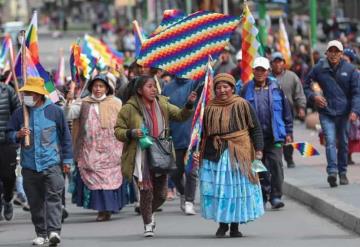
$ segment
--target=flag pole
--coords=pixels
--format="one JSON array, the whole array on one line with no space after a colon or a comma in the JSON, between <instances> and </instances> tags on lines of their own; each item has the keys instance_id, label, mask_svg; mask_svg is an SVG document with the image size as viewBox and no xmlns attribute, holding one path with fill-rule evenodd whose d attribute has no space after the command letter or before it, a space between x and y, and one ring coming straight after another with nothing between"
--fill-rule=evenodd
<instances>
[{"instance_id":1,"label":"flag pole","mask_svg":"<svg viewBox=\"0 0 360 247\"><path fill-rule=\"evenodd\" d=\"M137 20L135 20L132 22L135 28L135 30L140 40L141 45L143 44L144 40L142 34L140 30L139 24L138 24ZM158 93L161 94L162 92L160 83L156 75L153 76L153 77L155 81L157 89L158 89Z\"/></svg>"},{"instance_id":2,"label":"flag pole","mask_svg":"<svg viewBox=\"0 0 360 247\"><path fill-rule=\"evenodd\" d=\"M22 39L21 40L22 42L21 51L22 57L21 55L22 68L21 66L22 72L23 85L25 85L27 80L27 74L26 55L26 43L25 30L22 30L20 33ZM23 113L24 123L24 127L28 129L29 127L29 113L27 108L25 104L23 104ZM25 135L25 139L24 143L25 147L29 147L30 145L30 137L28 134L26 137Z\"/></svg>"},{"instance_id":3,"label":"flag pole","mask_svg":"<svg viewBox=\"0 0 360 247\"><path fill-rule=\"evenodd\" d=\"M18 96L20 102L22 103L22 99L20 94L19 91L19 85L17 77L15 71L14 59L14 55L13 46L11 38L10 39L9 43L10 43L9 47L10 63L11 73L9 75L8 79L12 77L14 78L14 84L15 90Z\"/></svg>"},{"instance_id":4,"label":"flag pole","mask_svg":"<svg viewBox=\"0 0 360 247\"><path fill-rule=\"evenodd\" d=\"M134 19L133 24L135 28L135 32L136 31L140 40L141 45L142 44L144 40L143 41L143 37L141 33L139 25L136 19L135 21Z\"/></svg>"}]
</instances>

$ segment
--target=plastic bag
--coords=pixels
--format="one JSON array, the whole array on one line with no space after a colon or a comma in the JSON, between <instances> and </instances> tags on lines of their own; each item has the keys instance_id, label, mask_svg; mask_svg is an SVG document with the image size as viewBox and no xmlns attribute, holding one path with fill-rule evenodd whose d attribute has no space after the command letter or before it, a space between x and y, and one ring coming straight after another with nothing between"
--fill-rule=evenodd
<instances>
[{"instance_id":1,"label":"plastic bag","mask_svg":"<svg viewBox=\"0 0 360 247\"><path fill-rule=\"evenodd\" d=\"M150 147L153 143L152 137L148 136L149 131L148 130L144 125L143 125L141 129L143 134L143 138L142 136L139 140L139 144L142 150L144 150Z\"/></svg>"},{"instance_id":2,"label":"plastic bag","mask_svg":"<svg viewBox=\"0 0 360 247\"><path fill-rule=\"evenodd\" d=\"M262 172L266 172L267 170L267 169L264 164L263 164L261 160L257 160L257 159L253 161L252 164L252 171L257 173Z\"/></svg>"}]
</instances>

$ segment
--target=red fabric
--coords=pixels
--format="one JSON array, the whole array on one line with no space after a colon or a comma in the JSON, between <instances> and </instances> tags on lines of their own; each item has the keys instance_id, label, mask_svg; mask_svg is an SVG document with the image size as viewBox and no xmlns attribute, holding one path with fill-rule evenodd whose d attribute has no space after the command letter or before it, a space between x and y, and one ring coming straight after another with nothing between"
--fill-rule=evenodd
<instances>
[{"instance_id":1,"label":"red fabric","mask_svg":"<svg viewBox=\"0 0 360 247\"><path fill-rule=\"evenodd\" d=\"M156 110L155 101L151 104L150 115L153 125L152 126L152 134L154 137L158 137L159 136L158 129L158 122L156 114Z\"/></svg>"},{"instance_id":2,"label":"red fabric","mask_svg":"<svg viewBox=\"0 0 360 247\"><path fill-rule=\"evenodd\" d=\"M355 140L353 141L349 140L349 151L347 152L352 153L360 152L360 142L359 140Z\"/></svg>"}]
</instances>

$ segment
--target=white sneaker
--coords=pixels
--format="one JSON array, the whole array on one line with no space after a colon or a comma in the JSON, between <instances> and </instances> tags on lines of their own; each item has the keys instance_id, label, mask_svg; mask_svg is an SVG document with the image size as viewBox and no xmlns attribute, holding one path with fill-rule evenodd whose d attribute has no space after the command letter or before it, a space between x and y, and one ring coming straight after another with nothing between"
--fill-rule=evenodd
<instances>
[{"instance_id":1,"label":"white sneaker","mask_svg":"<svg viewBox=\"0 0 360 247\"><path fill-rule=\"evenodd\" d=\"M185 202L185 214L188 215L196 215L196 212L194 208L194 204L191 202Z\"/></svg>"},{"instance_id":2,"label":"white sneaker","mask_svg":"<svg viewBox=\"0 0 360 247\"><path fill-rule=\"evenodd\" d=\"M49 242L50 246L56 246L59 242L60 244L61 239L59 234L55 232L51 232L49 236Z\"/></svg>"},{"instance_id":3,"label":"white sneaker","mask_svg":"<svg viewBox=\"0 0 360 247\"><path fill-rule=\"evenodd\" d=\"M153 231L157 230L156 229L155 215L155 213L153 213L151 218L152 220L150 224L154 225L153 226Z\"/></svg>"},{"instance_id":4,"label":"white sneaker","mask_svg":"<svg viewBox=\"0 0 360 247\"><path fill-rule=\"evenodd\" d=\"M40 237L36 237L36 238L32 240L32 245L40 246L45 244L49 242L48 238Z\"/></svg>"},{"instance_id":5,"label":"white sneaker","mask_svg":"<svg viewBox=\"0 0 360 247\"><path fill-rule=\"evenodd\" d=\"M154 226L151 222L150 224L144 225L144 237L153 237L154 235Z\"/></svg>"},{"instance_id":6,"label":"white sneaker","mask_svg":"<svg viewBox=\"0 0 360 247\"><path fill-rule=\"evenodd\" d=\"M184 195L180 195L180 208L185 214L185 196Z\"/></svg>"}]
</instances>

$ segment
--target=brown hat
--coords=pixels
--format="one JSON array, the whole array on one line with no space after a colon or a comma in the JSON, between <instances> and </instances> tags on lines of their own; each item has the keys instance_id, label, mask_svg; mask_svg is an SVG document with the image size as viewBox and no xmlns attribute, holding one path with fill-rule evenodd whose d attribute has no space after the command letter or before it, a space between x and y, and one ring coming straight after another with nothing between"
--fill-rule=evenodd
<instances>
[{"instance_id":1,"label":"brown hat","mask_svg":"<svg viewBox=\"0 0 360 247\"><path fill-rule=\"evenodd\" d=\"M220 73L215 76L213 82L214 80L214 88L215 88L217 83L221 82L225 82L232 86L233 87L235 87L236 82L234 77L230 74L226 73Z\"/></svg>"}]
</instances>

